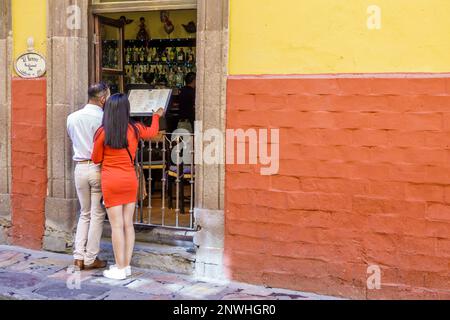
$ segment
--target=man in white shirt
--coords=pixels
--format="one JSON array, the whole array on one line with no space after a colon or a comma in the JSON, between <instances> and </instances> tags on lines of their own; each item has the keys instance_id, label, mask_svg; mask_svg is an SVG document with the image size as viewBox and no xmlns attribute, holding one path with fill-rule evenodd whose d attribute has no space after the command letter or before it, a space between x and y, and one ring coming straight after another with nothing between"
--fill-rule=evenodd
<instances>
[{"instance_id":1,"label":"man in white shirt","mask_svg":"<svg viewBox=\"0 0 450 320\"><path fill-rule=\"evenodd\" d=\"M91 156L93 148L94 135L98 129L102 124L103 116L103 109L106 102L110 95L110 91L107 85L103 83L99 83L91 86L88 91L89 101L87 105L82 109L69 115L67 122L67 130L73 144L74 157L73 158L76 164L75 173L75 181L77 193L81 208L80 216L76 234L74 254L74 266L80 270L86 270L97 269L106 267L106 262L97 258L100 251L100 244L106 212L101 204L102 195L101 186L101 168L91 161Z\"/></svg>"}]
</instances>

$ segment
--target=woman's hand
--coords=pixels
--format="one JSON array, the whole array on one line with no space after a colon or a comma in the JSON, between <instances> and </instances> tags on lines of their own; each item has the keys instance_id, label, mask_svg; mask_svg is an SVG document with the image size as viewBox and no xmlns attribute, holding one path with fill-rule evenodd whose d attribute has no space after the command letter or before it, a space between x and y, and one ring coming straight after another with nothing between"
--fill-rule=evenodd
<instances>
[{"instance_id":1,"label":"woman's hand","mask_svg":"<svg viewBox=\"0 0 450 320\"><path fill-rule=\"evenodd\" d=\"M155 114L160 116L161 117L162 117L164 113L164 109L162 108L159 109L159 110L154 113Z\"/></svg>"}]
</instances>

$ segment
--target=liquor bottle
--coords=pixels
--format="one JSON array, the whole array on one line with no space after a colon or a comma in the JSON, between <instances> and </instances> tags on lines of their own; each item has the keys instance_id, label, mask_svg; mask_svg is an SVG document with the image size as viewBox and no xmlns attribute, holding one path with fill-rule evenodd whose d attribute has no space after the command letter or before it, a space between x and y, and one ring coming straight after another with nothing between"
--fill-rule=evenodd
<instances>
[{"instance_id":1,"label":"liquor bottle","mask_svg":"<svg viewBox=\"0 0 450 320\"><path fill-rule=\"evenodd\" d=\"M130 52L128 47L126 50L126 63L129 64L130 62L131 57Z\"/></svg>"},{"instance_id":2,"label":"liquor bottle","mask_svg":"<svg viewBox=\"0 0 450 320\"><path fill-rule=\"evenodd\" d=\"M107 51L107 47L105 47L105 49L102 53L102 66L104 67L108 67L109 65Z\"/></svg>"},{"instance_id":3,"label":"liquor bottle","mask_svg":"<svg viewBox=\"0 0 450 320\"><path fill-rule=\"evenodd\" d=\"M147 62L148 61L148 57L149 53L148 47L144 47L144 57L143 62Z\"/></svg>"},{"instance_id":4,"label":"liquor bottle","mask_svg":"<svg viewBox=\"0 0 450 320\"><path fill-rule=\"evenodd\" d=\"M167 62L169 57L168 50L167 48L163 51L161 61L163 62Z\"/></svg>"},{"instance_id":5,"label":"liquor bottle","mask_svg":"<svg viewBox=\"0 0 450 320\"><path fill-rule=\"evenodd\" d=\"M159 49L158 51L155 47L153 53L153 61L158 62L160 61L160 56Z\"/></svg>"},{"instance_id":6,"label":"liquor bottle","mask_svg":"<svg viewBox=\"0 0 450 320\"><path fill-rule=\"evenodd\" d=\"M117 68L118 66L119 57L119 53L117 49L115 50L114 51L113 64L113 68Z\"/></svg>"},{"instance_id":7,"label":"liquor bottle","mask_svg":"<svg viewBox=\"0 0 450 320\"><path fill-rule=\"evenodd\" d=\"M144 48L140 48L140 62L144 62L145 56Z\"/></svg>"},{"instance_id":8,"label":"liquor bottle","mask_svg":"<svg viewBox=\"0 0 450 320\"><path fill-rule=\"evenodd\" d=\"M112 68L114 67L115 59L117 59L116 52L112 45L110 45L108 52L108 63L110 68Z\"/></svg>"},{"instance_id":9,"label":"liquor bottle","mask_svg":"<svg viewBox=\"0 0 450 320\"><path fill-rule=\"evenodd\" d=\"M152 52L151 48L148 48L147 53L147 62L150 63L152 62Z\"/></svg>"},{"instance_id":10,"label":"liquor bottle","mask_svg":"<svg viewBox=\"0 0 450 320\"><path fill-rule=\"evenodd\" d=\"M134 45L133 52L133 62L138 62L139 60L139 49L135 46Z\"/></svg>"},{"instance_id":11,"label":"liquor bottle","mask_svg":"<svg viewBox=\"0 0 450 320\"><path fill-rule=\"evenodd\" d=\"M162 69L160 75L160 81L158 81L162 84L160 85L167 86L167 70L168 66L162 66Z\"/></svg>"},{"instance_id":12,"label":"liquor bottle","mask_svg":"<svg viewBox=\"0 0 450 320\"><path fill-rule=\"evenodd\" d=\"M187 63L192 63L191 48L187 48L186 53L186 59Z\"/></svg>"},{"instance_id":13,"label":"liquor bottle","mask_svg":"<svg viewBox=\"0 0 450 320\"><path fill-rule=\"evenodd\" d=\"M183 74L180 68L178 66L177 71L175 78L176 85L178 88L182 88L184 84Z\"/></svg>"},{"instance_id":14,"label":"liquor bottle","mask_svg":"<svg viewBox=\"0 0 450 320\"><path fill-rule=\"evenodd\" d=\"M185 60L185 53L182 47L178 53L178 54L177 58L178 62L184 62Z\"/></svg>"},{"instance_id":15,"label":"liquor bottle","mask_svg":"<svg viewBox=\"0 0 450 320\"><path fill-rule=\"evenodd\" d=\"M172 61L172 62L176 60L177 52L175 47L172 47L170 51L170 61Z\"/></svg>"},{"instance_id":16,"label":"liquor bottle","mask_svg":"<svg viewBox=\"0 0 450 320\"><path fill-rule=\"evenodd\" d=\"M194 55L193 50L192 48L188 48L187 55L187 60L189 64L193 64L195 62L194 59Z\"/></svg>"},{"instance_id":17,"label":"liquor bottle","mask_svg":"<svg viewBox=\"0 0 450 320\"><path fill-rule=\"evenodd\" d=\"M168 81L168 86L170 87L174 87L175 79L175 74L173 68L174 67L171 67L168 73L167 79Z\"/></svg>"}]
</instances>

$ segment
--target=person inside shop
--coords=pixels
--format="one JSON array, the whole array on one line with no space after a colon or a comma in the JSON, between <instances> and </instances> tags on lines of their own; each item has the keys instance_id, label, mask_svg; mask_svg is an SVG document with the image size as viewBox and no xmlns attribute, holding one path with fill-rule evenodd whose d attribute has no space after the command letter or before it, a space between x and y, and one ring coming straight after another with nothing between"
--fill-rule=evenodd
<instances>
[{"instance_id":1,"label":"person inside shop","mask_svg":"<svg viewBox=\"0 0 450 320\"><path fill-rule=\"evenodd\" d=\"M195 108L196 86L196 74L193 72L191 72L186 75L185 80L186 86L181 89L179 97L180 119L178 125L178 129L182 128L187 130L193 132L194 125L195 119Z\"/></svg>"}]
</instances>

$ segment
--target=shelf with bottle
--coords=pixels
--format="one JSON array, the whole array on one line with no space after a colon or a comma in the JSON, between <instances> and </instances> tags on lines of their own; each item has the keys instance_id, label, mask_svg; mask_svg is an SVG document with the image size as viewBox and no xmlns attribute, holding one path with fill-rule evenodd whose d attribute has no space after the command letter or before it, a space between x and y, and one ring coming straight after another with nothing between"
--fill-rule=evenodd
<instances>
[{"instance_id":1,"label":"shelf with bottle","mask_svg":"<svg viewBox=\"0 0 450 320\"><path fill-rule=\"evenodd\" d=\"M167 47L165 48L130 46L124 48L125 54L125 64L156 64L154 65L160 64L172 66L172 65L179 66L186 66L195 65L196 59L195 47Z\"/></svg>"},{"instance_id":2,"label":"shelf with bottle","mask_svg":"<svg viewBox=\"0 0 450 320\"><path fill-rule=\"evenodd\" d=\"M176 38L174 39L153 39L148 41L142 40L125 40L125 47L134 46L142 46L159 48L174 47L196 47L196 38Z\"/></svg>"},{"instance_id":3,"label":"shelf with bottle","mask_svg":"<svg viewBox=\"0 0 450 320\"><path fill-rule=\"evenodd\" d=\"M186 76L189 72L196 72L195 66L179 66L155 65L144 64L140 65L125 65L125 81L127 85L140 84L149 84L155 86L175 89L176 88L181 88L185 85L184 81Z\"/></svg>"},{"instance_id":4,"label":"shelf with bottle","mask_svg":"<svg viewBox=\"0 0 450 320\"><path fill-rule=\"evenodd\" d=\"M119 50L117 46L117 43L112 42L114 41L110 41L104 40L102 46L102 67L105 68L114 69L118 69L119 67Z\"/></svg>"},{"instance_id":5,"label":"shelf with bottle","mask_svg":"<svg viewBox=\"0 0 450 320\"><path fill-rule=\"evenodd\" d=\"M127 47L131 46L135 46L144 47L142 46L159 48L174 47L196 47L196 38L177 38L175 39L154 39L146 41L144 40L124 40L124 46ZM114 40L108 39L110 40L105 40L101 41L105 44L110 45L117 47L120 40Z\"/></svg>"},{"instance_id":6,"label":"shelf with bottle","mask_svg":"<svg viewBox=\"0 0 450 320\"><path fill-rule=\"evenodd\" d=\"M194 67L195 65L194 63L184 62L165 62L159 61L161 62L157 62L151 61L153 62L127 62L125 63L126 67L128 65L134 66L138 65L159 65L173 67L178 67L176 66L185 67Z\"/></svg>"}]
</instances>

